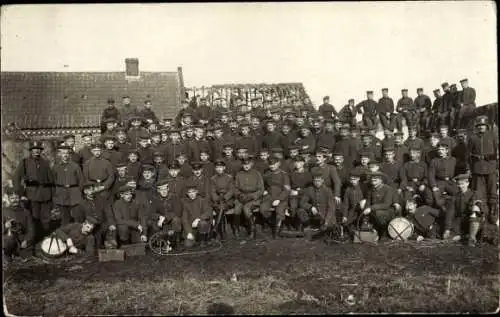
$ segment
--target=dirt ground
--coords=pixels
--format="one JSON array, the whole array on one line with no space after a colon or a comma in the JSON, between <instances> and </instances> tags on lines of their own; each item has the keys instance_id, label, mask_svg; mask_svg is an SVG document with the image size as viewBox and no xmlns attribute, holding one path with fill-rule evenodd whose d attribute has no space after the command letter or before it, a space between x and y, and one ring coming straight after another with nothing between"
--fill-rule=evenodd
<instances>
[{"instance_id":1,"label":"dirt ground","mask_svg":"<svg viewBox=\"0 0 500 317\"><path fill-rule=\"evenodd\" d=\"M63 261L56 263L20 264L9 268L4 277L4 299L8 312L15 315L124 315L248 314L326 314L356 312L495 312L499 304L498 249L488 244L473 248L450 242L388 242L377 246L356 244L328 245L321 241L288 238L272 241L227 241L220 251L208 254L173 257L161 257L151 254L141 257L129 258L122 262L99 263L96 259L87 262Z\"/></svg>"}]
</instances>

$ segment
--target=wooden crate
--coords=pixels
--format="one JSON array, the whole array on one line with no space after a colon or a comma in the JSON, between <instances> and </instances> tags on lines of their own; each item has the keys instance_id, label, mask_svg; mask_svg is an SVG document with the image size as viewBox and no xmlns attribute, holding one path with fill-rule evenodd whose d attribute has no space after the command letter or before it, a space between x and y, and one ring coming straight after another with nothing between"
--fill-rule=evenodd
<instances>
[{"instance_id":1,"label":"wooden crate","mask_svg":"<svg viewBox=\"0 0 500 317\"><path fill-rule=\"evenodd\" d=\"M125 252L125 256L127 257L140 256L144 256L146 252L146 244L144 243L139 243L137 244L123 245L119 248Z\"/></svg>"},{"instance_id":2,"label":"wooden crate","mask_svg":"<svg viewBox=\"0 0 500 317\"><path fill-rule=\"evenodd\" d=\"M123 250L117 249L99 249L98 252L99 262L118 261L124 261L125 257L125 253Z\"/></svg>"}]
</instances>

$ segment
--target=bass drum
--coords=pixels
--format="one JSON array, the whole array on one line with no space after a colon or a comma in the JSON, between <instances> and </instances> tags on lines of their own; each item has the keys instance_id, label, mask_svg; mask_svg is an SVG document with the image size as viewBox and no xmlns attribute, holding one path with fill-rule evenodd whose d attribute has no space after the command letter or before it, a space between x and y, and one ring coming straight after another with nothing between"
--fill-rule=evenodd
<instances>
[{"instance_id":1,"label":"bass drum","mask_svg":"<svg viewBox=\"0 0 500 317\"><path fill-rule=\"evenodd\" d=\"M395 240L406 240L410 237L411 237L414 231L414 225L407 219L403 217L398 217L391 220L391 221L388 226L388 232L390 237Z\"/></svg>"},{"instance_id":2,"label":"bass drum","mask_svg":"<svg viewBox=\"0 0 500 317\"><path fill-rule=\"evenodd\" d=\"M40 250L43 255L50 258L56 258L62 256L68 249L67 245L66 244L63 240L59 238L54 235L51 235L43 239L40 245Z\"/></svg>"}]
</instances>

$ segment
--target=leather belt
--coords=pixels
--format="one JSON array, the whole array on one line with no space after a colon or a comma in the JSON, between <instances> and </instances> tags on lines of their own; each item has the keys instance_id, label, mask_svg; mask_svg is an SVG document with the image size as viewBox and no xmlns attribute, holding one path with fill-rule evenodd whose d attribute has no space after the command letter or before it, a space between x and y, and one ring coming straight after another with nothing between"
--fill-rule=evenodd
<instances>
[{"instance_id":1,"label":"leather belt","mask_svg":"<svg viewBox=\"0 0 500 317\"><path fill-rule=\"evenodd\" d=\"M26 188L27 187L52 187L52 184L46 183L41 183L37 181L25 181Z\"/></svg>"}]
</instances>

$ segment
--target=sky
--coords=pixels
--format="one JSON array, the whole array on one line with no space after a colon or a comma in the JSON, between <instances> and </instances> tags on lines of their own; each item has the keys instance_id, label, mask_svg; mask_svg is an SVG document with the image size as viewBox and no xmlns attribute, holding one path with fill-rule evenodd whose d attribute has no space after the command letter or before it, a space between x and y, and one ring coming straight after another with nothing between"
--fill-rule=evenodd
<instances>
[{"instance_id":1,"label":"sky","mask_svg":"<svg viewBox=\"0 0 500 317\"><path fill-rule=\"evenodd\" d=\"M124 71L124 58L133 57L139 58L139 69L145 71L174 71L182 65L186 87L231 83L259 83L302 82L315 105L321 104L323 96L329 95L331 103L339 110L351 97L358 101L364 99L366 90L374 90L376 100L381 96L381 88L389 88L389 93L396 101L401 95L400 89L407 88L411 97L415 97L417 88L422 87L429 96L444 81L459 84L459 79L468 78L470 85L476 89L478 106L497 101L496 5L493 1L441 1L437 2L269 3L149 4L20 5L2 6L1 23L1 71Z\"/></svg>"}]
</instances>

